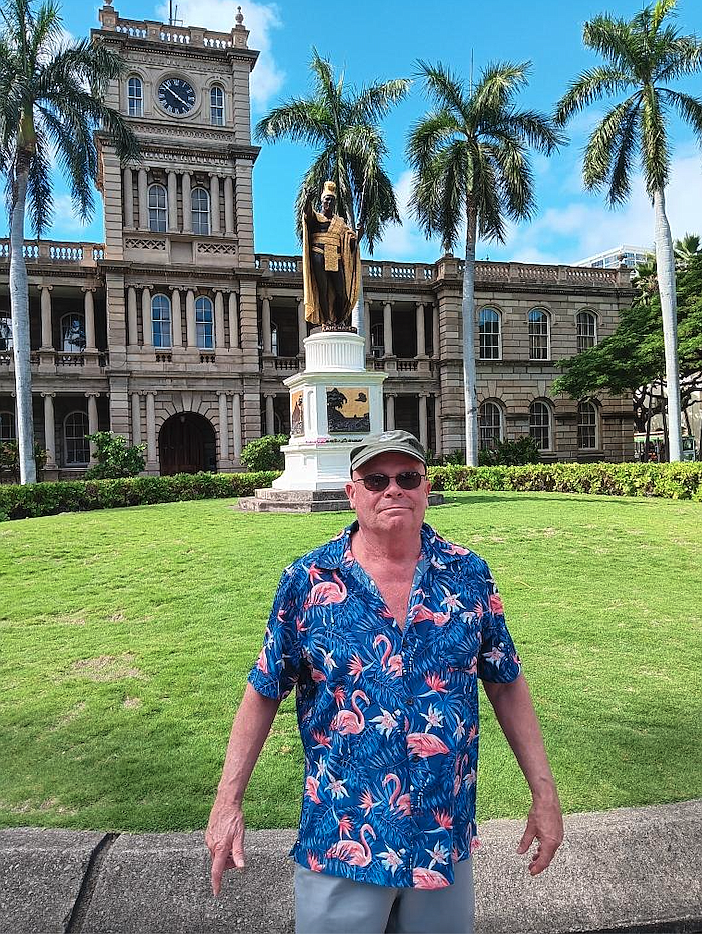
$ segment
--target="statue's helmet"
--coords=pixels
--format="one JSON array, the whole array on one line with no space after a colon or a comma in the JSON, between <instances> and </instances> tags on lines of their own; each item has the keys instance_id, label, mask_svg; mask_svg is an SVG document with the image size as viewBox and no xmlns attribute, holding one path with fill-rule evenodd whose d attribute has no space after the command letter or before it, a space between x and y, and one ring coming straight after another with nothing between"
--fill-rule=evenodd
<instances>
[{"instance_id":1,"label":"statue's helmet","mask_svg":"<svg viewBox=\"0 0 702 934\"><path fill-rule=\"evenodd\" d=\"M321 196L322 200L326 196L330 196L336 199L337 197L337 187L335 182L327 180L324 184Z\"/></svg>"}]
</instances>

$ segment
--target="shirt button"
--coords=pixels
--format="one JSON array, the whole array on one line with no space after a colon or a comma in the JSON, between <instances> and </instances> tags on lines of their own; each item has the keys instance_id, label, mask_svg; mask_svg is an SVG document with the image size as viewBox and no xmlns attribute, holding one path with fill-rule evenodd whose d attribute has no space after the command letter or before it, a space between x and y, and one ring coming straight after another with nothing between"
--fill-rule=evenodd
<instances>
[{"instance_id":1,"label":"shirt button","mask_svg":"<svg viewBox=\"0 0 702 934\"><path fill-rule=\"evenodd\" d=\"M415 702L415 698L410 696L406 700L406 704L409 706L413 706Z\"/></svg>"},{"instance_id":2,"label":"shirt button","mask_svg":"<svg viewBox=\"0 0 702 934\"><path fill-rule=\"evenodd\" d=\"M417 754L412 754L410 758L413 763L419 762L421 757Z\"/></svg>"}]
</instances>

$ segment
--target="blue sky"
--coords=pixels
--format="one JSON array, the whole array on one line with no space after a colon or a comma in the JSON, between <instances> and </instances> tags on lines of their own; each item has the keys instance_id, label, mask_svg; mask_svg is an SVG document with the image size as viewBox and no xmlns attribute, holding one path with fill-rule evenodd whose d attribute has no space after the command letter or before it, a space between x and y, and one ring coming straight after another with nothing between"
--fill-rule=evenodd
<instances>
[{"instance_id":1,"label":"blue sky","mask_svg":"<svg viewBox=\"0 0 702 934\"><path fill-rule=\"evenodd\" d=\"M384 0L347 2L310 0L266 4L241 1L246 26L251 30L249 46L262 52L252 76L253 121L285 98L307 93L311 46L345 73L345 81L357 85L400 76L412 76L417 58L443 62L467 78L473 49L475 75L488 61L532 61L530 82L520 98L520 106L549 110L576 73L596 63L596 57L581 47L582 23L607 9L629 18L641 8L641 0L572 0L568 4L553 0L481 0L434 0ZM621 243L649 245L653 242L653 212L639 182L627 206L611 212L600 197L582 192L579 160L587 134L604 108L598 104L569 126L571 143L551 158L534 157L538 211L533 221L510 229L506 244L480 243L477 257L535 262L571 262ZM264 145L253 172L256 251L282 254L298 252L292 210L297 185L310 159L310 152L300 145ZM386 167L395 187L405 223L389 230L375 251L376 258L432 262L439 253L437 244L427 243L405 209L411 179L403 156L407 130L429 107L417 81L408 98L383 123L390 151ZM673 237L702 230L702 158L690 130L673 120L674 162L667 198ZM178 0L178 16L187 24L228 31L233 23L237 5L229 0ZM102 240L100 211L91 225L83 228L72 213L64 184L56 176L56 222L47 239ZM63 5L65 29L73 36L82 36L98 24L97 7L71 0ZM114 6L124 18L162 20L167 17L167 0L115 0ZM684 32L702 35L702 4L697 0L679 0L678 21ZM676 86L698 96L702 95L702 77Z\"/></svg>"}]
</instances>

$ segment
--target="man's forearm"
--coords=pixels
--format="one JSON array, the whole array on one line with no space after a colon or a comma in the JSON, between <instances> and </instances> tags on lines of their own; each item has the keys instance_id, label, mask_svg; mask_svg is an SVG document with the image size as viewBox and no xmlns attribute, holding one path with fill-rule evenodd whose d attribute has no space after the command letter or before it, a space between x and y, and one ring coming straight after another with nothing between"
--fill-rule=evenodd
<instances>
[{"instance_id":1,"label":"man's forearm","mask_svg":"<svg viewBox=\"0 0 702 934\"><path fill-rule=\"evenodd\" d=\"M526 680L521 674L515 681L506 684L500 683L483 682L483 687L493 707L500 726L528 783L534 799L544 800L557 798L557 791L546 753L541 732Z\"/></svg>"},{"instance_id":2,"label":"man's forearm","mask_svg":"<svg viewBox=\"0 0 702 934\"><path fill-rule=\"evenodd\" d=\"M217 797L222 801L233 804L241 804L250 777L279 707L281 701L264 697L255 690L251 684L247 684L246 689L233 724L226 755L222 775L218 786Z\"/></svg>"}]
</instances>

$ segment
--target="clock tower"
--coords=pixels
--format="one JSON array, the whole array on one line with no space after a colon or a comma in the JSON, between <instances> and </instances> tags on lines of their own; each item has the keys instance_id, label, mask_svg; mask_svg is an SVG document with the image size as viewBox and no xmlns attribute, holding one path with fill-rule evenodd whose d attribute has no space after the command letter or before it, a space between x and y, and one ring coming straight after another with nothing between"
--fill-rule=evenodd
<instances>
[{"instance_id":1,"label":"clock tower","mask_svg":"<svg viewBox=\"0 0 702 934\"><path fill-rule=\"evenodd\" d=\"M124 115L140 143L141 161L122 165L107 137L99 139L105 222L105 260L110 386L110 420L112 430L147 443L147 470L166 473L182 469L237 469L241 445L260 435L260 388L256 289L259 276L254 259L252 188L252 169L259 150L251 144L249 78L259 53L250 49L240 7L230 32L123 19L108 0L99 11L100 27L91 35L118 53L125 63L124 73L108 90L107 103ZM165 422L176 417L193 429L194 441L169 429L162 438Z\"/></svg>"}]
</instances>

